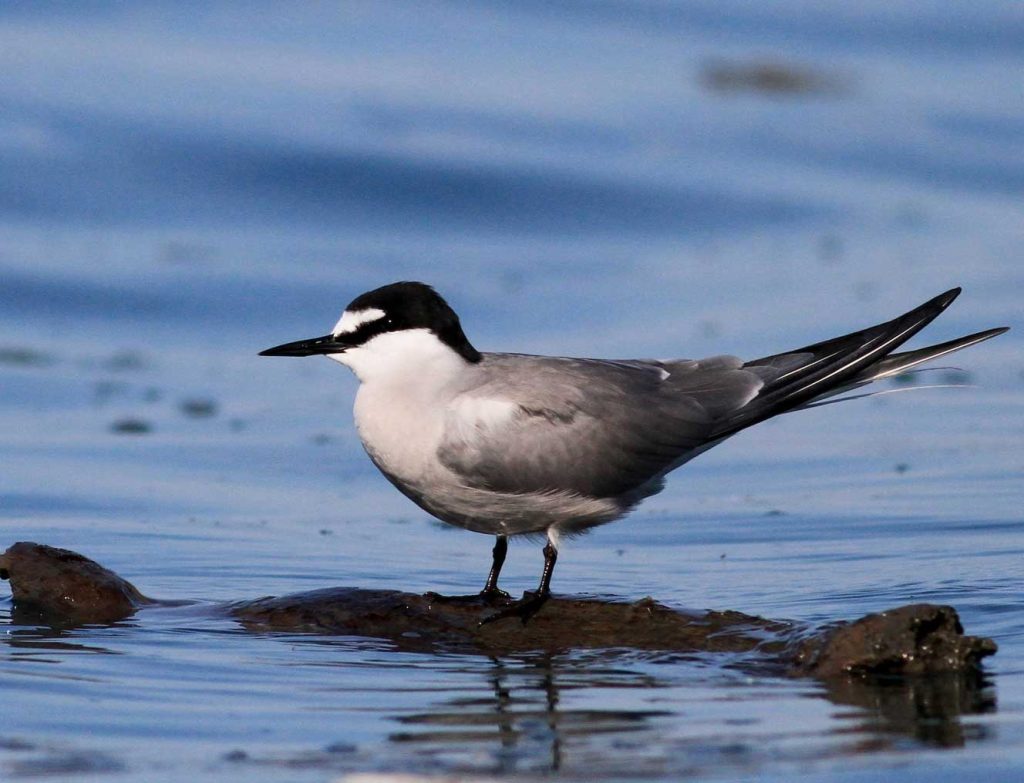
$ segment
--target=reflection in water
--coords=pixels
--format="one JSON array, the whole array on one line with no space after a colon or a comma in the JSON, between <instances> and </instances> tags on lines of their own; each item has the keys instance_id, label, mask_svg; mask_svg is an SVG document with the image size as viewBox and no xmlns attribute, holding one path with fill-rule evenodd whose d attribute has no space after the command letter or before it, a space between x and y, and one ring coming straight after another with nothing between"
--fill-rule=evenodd
<instances>
[{"instance_id":1,"label":"reflection in water","mask_svg":"<svg viewBox=\"0 0 1024 783\"><path fill-rule=\"evenodd\" d=\"M491 658L491 668L487 675L492 695L488 697L450 698L430 712L400 716L398 721L416 729L391 734L392 742L414 744L416 753L443 762L446 767L467 765L477 771L498 774L552 772L561 771L564 766L563 754L566 738L650 730L650 718L672 714L662 710L632 709L566 709L560 707L562 690L586 687L597 688L619 687L650 688L658 685L654 679L640 673L624 680L622 670L612 670L614 682L606 680L599 669L587 682L580 679L575 661L545 653L518 659Z\"/></svg>"},{"instance_id":2,"label":"reflection in water","mask_svg":"<svg viewBox=\"0 0 1024 783\"><path fill-rule=\"evenodd\" d=\"M107 655L121 655L118 651L94 644L82 643L88 638L88 627L40 624L39 613L20 611L16 608L0 614L0 624L16 626L7 630L0 638L9 651L3 656L11 661L60 663L63 655L71 653L89 653ZM138 628L137 623L122 621L117 623L101 626L105 629L118 628ZM47 656L48 651L54 655Z\"/></svg>"},{"instance_id":3,"label":"reflection in water","mask_svg":"<svg viewBox=\"0 0 1024 783\"><path fill-rule=\"evenodd\" d=\"M715 727L701 714L645 708L663 702L662 695L681 685L671 676L674 666L660 679L614 666L616 653L608 652L600 662L596 653L583 662L571 656L536 655L513 660L492 658L488 674L491 696L447 698L430 710L397 717L407 729L390 735L391 741L407 746L418 760L448 770L455 769L489 774L538 773L591 774L595 777L679 774L710 762L749 764L759 759L760 733L780 728L754 717ZM818 693L834 704L863 708L832 733L842 743L791 751L803 759L840 756L867 751L909 749L901 739L939 748L957 747L991 738L985 725L965 725L959 717L995 711L993 684L979 677L946 676L923 678L847 679L826 683ZM574 690L602 693L601 704L610 702L609 689L649 689L649 695L613 700L641 706L616 709L583 709L563 707L563 692ZM692 724L692 730L668 736L665 723L656 719L668 716ZM698 687L721 688L723 699L746 698L729 695L729 683L716 683L713 676ZM846 741L851 734L857 738L852 745ZM687 701L665 700L674 706Z\"/></svg>"},{"instance_id":4,"label":"reflection in water","mask_svg":"<svg viewBox=\"0 0 1024 783\"><path fill-rule=\"evenodd\" d=\"M943 675L917 678L876 678L872 680L846 679L825 684L825 696L836 704L862 707L863 711L854 716L858 723L849 730L872 735L873 747L885 738L909 737L927 745L946 748L961 747L968 743L988 739L992 730L983 724L963 725L959 716L992 713L996 710L994 685L979 675Z\"/></svg>"}]
</instances>

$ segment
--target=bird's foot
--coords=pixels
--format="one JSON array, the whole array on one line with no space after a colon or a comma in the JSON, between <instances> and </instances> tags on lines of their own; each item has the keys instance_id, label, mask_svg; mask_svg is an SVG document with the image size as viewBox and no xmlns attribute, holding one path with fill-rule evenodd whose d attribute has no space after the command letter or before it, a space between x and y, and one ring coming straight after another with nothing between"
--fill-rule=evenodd
<instances>
[{"instance_id":1,"label":"bird's foot","mask_svg":"<svg viewBox=\"0 0 1024 783\"><path fill-rule=\"evenodd\" d=\"M481 620L479 625L483 626L509 617L519 617L524 626L540 610L550 597L550 592L527 591L520 600L516 601Z\"/></svg>"},{"instance_id":2,"label":"bird's foot","mask_svg":"<svg viewBox=\"0 0 1024 783\"><path fill-rule=\"evenodd\" d=\"M424 596L435 603L456 603L461 604L482 603L489 606L493 606L498 603L509 601L512 597L506 592L496 588L491 589L484 589L478 593L472 594L449 596L442 595L435 592L428 592Z\"/></svg>"}]
</instances>

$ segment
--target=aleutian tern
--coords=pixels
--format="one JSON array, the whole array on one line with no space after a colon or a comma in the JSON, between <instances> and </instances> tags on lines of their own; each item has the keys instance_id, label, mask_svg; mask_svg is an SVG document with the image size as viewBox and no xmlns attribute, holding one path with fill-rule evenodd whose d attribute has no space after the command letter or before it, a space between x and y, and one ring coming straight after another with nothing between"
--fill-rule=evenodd
<instances>
[{"instance_id":1,"label":"aleutian tern","mask_svg":"<svg viewBox=\"0 0 1024 783\"><path fill-rule=\"evenodd\" d=\"M961 291L957 287L890 321L851 334L752 361L722 355L698 360L610 360L480 352L469 342L453 309L430 287L420 282L399 282L367 292L352 300L329 335L276 346L260 353L267 356L325 355L352 370L360 382L353 409L358 433L371 460L399 490L427 512L451 525L496 536L492 565L480 598L490 603L507 596L497 588L509 536L545 534L544 565L538 589L489 616L486 621L516 615L525 622L547 601L560 538L621 518L645 498L661 491L667 473L741 430L779 414L818 403L823 399L892 375L1005 332L998 327L914 351L893 352L941 313Z\"/></svg>"}]
</instances>

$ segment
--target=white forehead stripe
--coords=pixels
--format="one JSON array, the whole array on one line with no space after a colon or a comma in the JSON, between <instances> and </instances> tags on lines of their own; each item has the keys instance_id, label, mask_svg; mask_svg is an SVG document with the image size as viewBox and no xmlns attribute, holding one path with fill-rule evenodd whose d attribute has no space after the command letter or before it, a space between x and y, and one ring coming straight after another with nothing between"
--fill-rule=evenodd
<instances>
[{"instance_id":1,"label":"white forehead stripe","mask_svg":"<svg viewBox=\"0 0 1024 783\"><path fill-rule=\"evenodd\" d=\"M357 330L361 325L384 317L387 313L377 308L369 308L361 310L344 312L332 331L334 336L351 333Z\"/></svg>"}]
</instances>

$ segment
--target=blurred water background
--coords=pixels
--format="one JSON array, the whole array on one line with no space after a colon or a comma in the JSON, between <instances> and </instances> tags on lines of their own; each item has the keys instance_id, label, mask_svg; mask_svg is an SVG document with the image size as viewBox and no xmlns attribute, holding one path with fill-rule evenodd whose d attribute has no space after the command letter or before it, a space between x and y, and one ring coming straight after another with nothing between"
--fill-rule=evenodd
<instances>
[{"instance_id":1,"label":"blurred water background","mask_svg":"<svg viewBox=\"0 0 1024 783\"><path fill-rule=\"evenodd\" d=\"M933 343L994 325L1016 327L923 380L969 387L899 393L783 417L755 428L693 462L629 519L567 544L555 577L555 592L612 595L821 623L922 600L956 605L969 632L997 638L984 687L951 699L914 683L848 693L816 683L757 678L714 656L672 659L614 653L494 658L406 653L362 639L247 634L228 621L162 609L111 626L62 631L11 624L9 595L0 602L0 777L102 780L326 780L358 770L621 779L1019 780L1024 764L1024 394L1024 7L1017 0L809 2L606 0L452 2L2 4L0 20L0 545L27 539L83 551L157 597L226 600L336 585L469 592L483 583L492 541L436 524L394 491L362 455L349 414L355 382L332 362L257 358L264 347L325 332L357 293L397 279L427 280L450 300L478 348L605 357L767 355L885 320L956 284L966 292L925 334ZM533 587L541 562L536 545L513 545L503 582L511 592Z\"/></svg>"}]
</instances>

